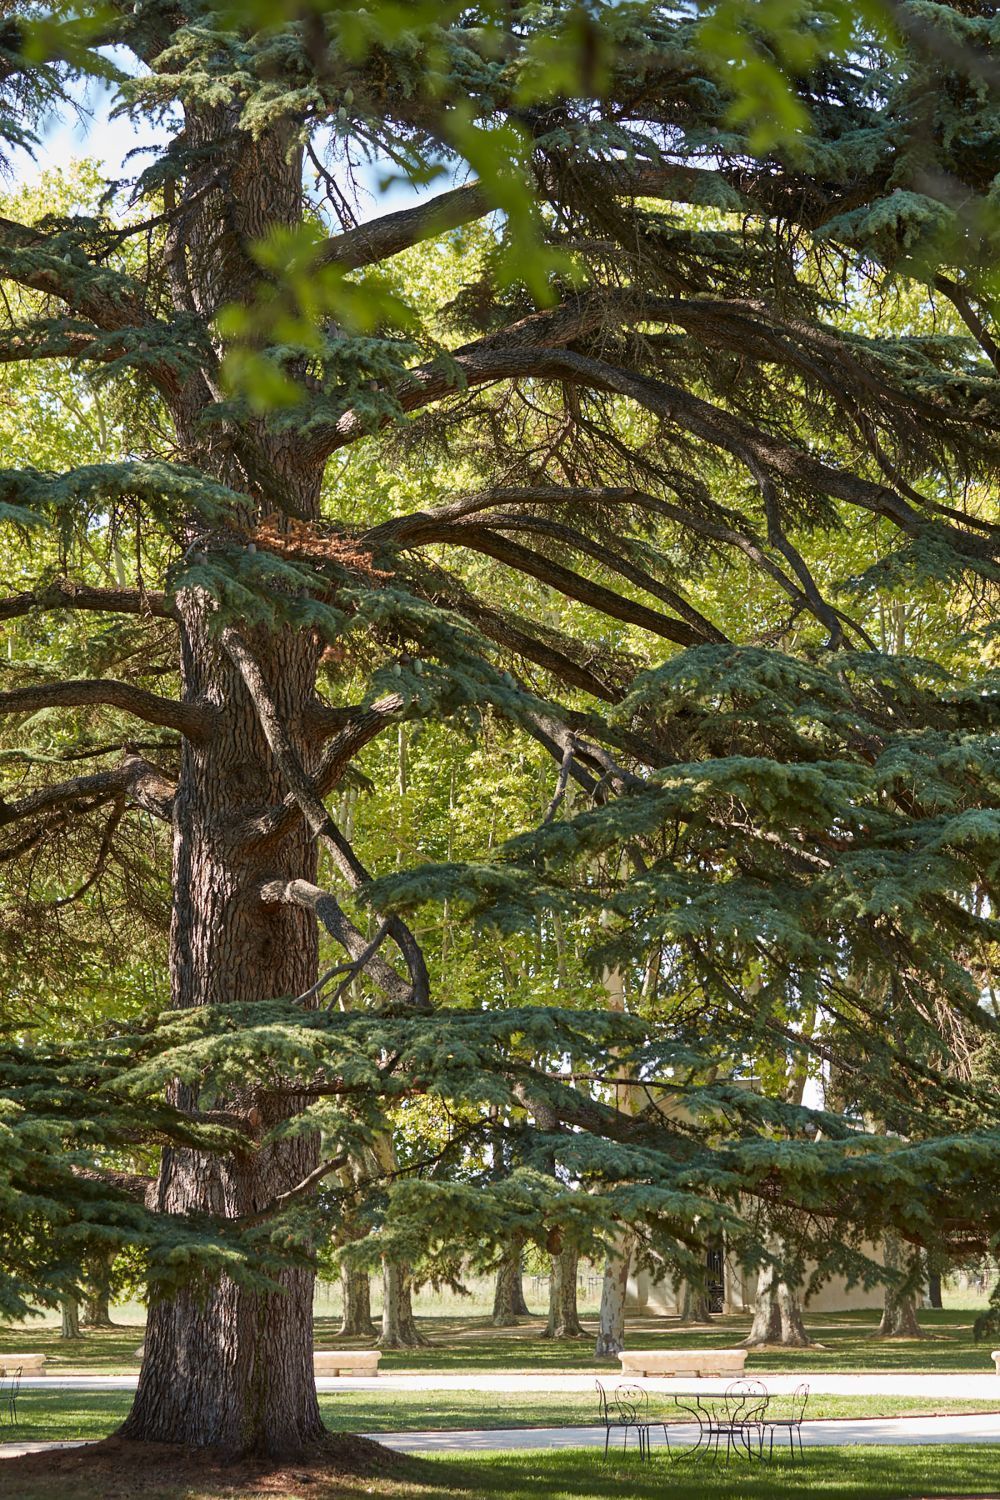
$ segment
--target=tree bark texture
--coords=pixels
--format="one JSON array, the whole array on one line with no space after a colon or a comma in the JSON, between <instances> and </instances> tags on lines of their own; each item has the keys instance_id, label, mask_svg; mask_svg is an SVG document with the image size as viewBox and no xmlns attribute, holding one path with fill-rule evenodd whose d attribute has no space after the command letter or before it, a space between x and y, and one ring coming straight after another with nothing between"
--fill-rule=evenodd
<instances>
[{"instance_id":1,"label":"tree bark texture","mask_svg":"<svg viewBox=\"0 0 1000 1500\"><path fill-rule=\"evenodd\" d=\"M385 1349L422 1347L428 1343L417 1327L412 1308L412 1292L409 1268L394 1260L384 1259L383 1264L383 1305L382 1328L378 1343L381 1348Z\"/></svg>"},{"instance_id":2,"label":"tree bark texture","mask_svg":"<svg viewBox=\"0 0 1000 1500\"><path fill-rule=\"evenodd\" d=\"M625 1307L631 1256L631 1241L626 1241L620 1248L618 1252L607 1257L602 1286L598 1334L594 1353L599 1357L611 1358L620 1353L625 1348Z\"/></svg>"},{"instance_id":3,"label":"tree bark texture","mask_svg":"<svg viewBox=\"0 0 1000 1500\"><path fill-rule=\"evenodd\" d=\"M212 631L214 603L191 587L179 593L182 699L215 712L215 732L184 742L174 811L173 904L170 944L171 1003L178 1007L243 1005L306 992L318 976L315 917L299 907L260 900L263 880L313 880L316 868L315 844L302 823L263 847L246 836L247 820L282 801L286 792L244 681ZM195 1287L153 1291L138 1391L121 1434L132 1439L215 1446L236 1452L287 1455L308 1451L324 1437L312 1367L313 1272L306 1266L279 1272L280 1292L249 1290L223 1274ZM172 288L178 308L191 301L203 317L252 294L255 274L248 247L274 227L299 219L301 163L285 131L246 136L227 106L189 107L185 127L189 147L204 150L205 167L193 167L182 188L191 203L184 226L185 246L167 268L184 266L183 285ZM317 1140L309 1134L278 1144L261 1140L265 1132L304 1107L302 1098L250 1088L243 1095L210 1098L210 1105L244 1113L253 1131L246 1152L216 1157L186 1149L164 1151L153 1206L174 1213L206 1212L232 1218L258 1214L317 1165ZM318 647L307 635L261 627L245 632L305 766L312 763L303 720L313 695ZM209 472L247 494L247 522L282 508L274 496L255 490L233 458L206 453L197 423L212 391L197 374L170 401L178 438ZM315 514L321 475L300 465L293 439L259 436L268 462L302 515ZM192 1109L204 1102L187 1086L175 1089L176 1103ZM190 541L195 546L204 522L195 522Z\"/></svg>"},{"instance_id":4,"label":"tree bark texture","mask_svg":"<svg viewBox=\"0 0 1000 1500\"><path fill-rule=\"evenodd\" d=\"M497 1268L492 1319L493 1326L500 1327L517 1326L526 1311L521 1280L521 1246L515 1243L505 1253Z\"/></svg>"},{"instance_id":5,"label":"tree bark texture","mask_svg":"<svg viewBox=\"0 0 1000 1500\"><path fill-rule=\"evenodd\" d=\"M919 1339L926 1337L918 1322L915 1293L912 1281L886 1286L882 1317L875 1337ZM905 1256L899 1237L893 1234L887 1234L883 1243L884 1262L887 1268L900 1272L907 1269Z\"/></svg>"},{"instance_id":6,"label":"tree bark texture","mask_svg":"<svg viewBox=\"0 0 1000 1500\"><path fill-rule=\"evenodd\" d=\"M82 1338L79 1319L79 1304L75 1298L67 1296L62 1299L60 1304L61 1318L60 1338L66 1340L74 1340Z\"/></svg>"},{"instance_id":7,"label":"tree bark texture","mask_svg":"<svg viewBox=\"0 0 1000 1500\"><path fill-rule=\"evenodd\" d=\"M704 1286L686 1279L681 1282L679 1304L679 1321L682 1326L693 1326L707 1324L713 1321L709 1308L707 1293Z\"/></svg>"},{"instance_id":8,"label":"tree bark texture","mask_svg":"<svg viewBox=\"0 0 1000 1500\"><path fill-rule=\"evenodd\" d=\"M109 1295L106 1289L99 1289L87 1296L84 1306L83 1325L88 1328L108 1328L114 1326L110 1313L110 1302Z\"/></svg>"},{"instance_id":9,"label":"tree bark texture","mask_svg":"<svg viewBox=\"0 0 1000 1500\"><path fill-rule=\"evenodd\" d=\"M795 1289L782 1279L773 1264L762 1268L759 1275L754 1315L750 1332L740 1346L748 1348L772 1345L788 1347L807 1347L813 1343L805 1330L801 1304Z\"/></svg>"},{"instance_id":10,"label":"tree bark texture","mask_svg":"<svg viewBox=\"0 0 1000 1500\"><path fill-rule=\"evenodd\" d=\"M551 1257L548 1324L541 1337L553 1339L567 1339L586 1337L585 1332L579 1320L577 1308L577 1273L579 1256L575 1249L569 1248Z\"/></svg>"},{"instance_id":11,"label":"tree bark texture","mask_svg":"<svg viewBox=\"0 0 1000 1500\"><path fill-rule=\"evenodd\" d=\"M341 1277L343 1308L342 1323L338 1333L343 1337L358 1338L374 1338L375 1330L371 1314L370 1279L367 1271L342 1263L341 1268Z\"/></svg>"}]
</instances>

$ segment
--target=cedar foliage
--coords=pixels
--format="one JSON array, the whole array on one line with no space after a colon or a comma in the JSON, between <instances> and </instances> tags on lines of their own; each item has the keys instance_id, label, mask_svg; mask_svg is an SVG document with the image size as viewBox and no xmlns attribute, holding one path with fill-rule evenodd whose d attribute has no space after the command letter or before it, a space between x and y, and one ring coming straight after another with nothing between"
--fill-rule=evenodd
<instances>
[{"instance_id":1,"label":"cedar foliage","mask_svg":"<svg viewBox=\"0 0 1000 1500\"><path fill-rule=\"evenodd\" d=\"M269 909L307 906L340 954L299 996L228 997L218 974L195 1005L175 968L172 1010L76 1055L26 1040L22 1017L2 1054L5 1224L6 1312L70 1289L81 1254L112 1234L145 1247L154 1294L226 1273L252 1282L302 1264L322 1216L358 1212L330 1183L416 1097L438 1102L457 1123L440 1150L367 1187L382 1221L370 1250L453 1273L456 1244L494 1254L512 1240L595 1251L624 1222L645 1247L694 1275L707 1233L762 1262L770 1235L819 1269L870 1276L861 1241L889 1227L911 1244L981 1250L996 1230L998 1120L992 1088L954 1058L978 1055L996 1027L979 995L993 967L997 818L997 686L967 664L988 643L1000 530L992 503L1000 393L993 325L991 182L999 166L993 20L959 5L897 4L892 38L868 11L844 34L807 6L816 48L789 61L787 37L754 28L744 8L650 4L309 8L305 15L191 3L183 14L144 1L107 7L89 36L63 11L52 16L57 64L34 62L51 35L26 8L5 55L8 141L76 74L109 73L126 108L163 121L164 144L98 211L0 223L0 273L9 289L2 360L64 362L120 399L133 424L118 453L56 472L21 466L0 473L0 519L21 579L0 610L19 630L0 694L5 736L32 769L0 802L9 950L54 907L162 881L165 842L128 846L137 819L182 830L220 714L250 703L280 791L261 804L254 778L227 789L249 877L225 899ZM325 804L377 737L405 720L477 731L499 720L551 756L554 793L546 818L486 858L370 871ZM656 953L656 983L622 1015L591 1006L450 1007L446 968L427 961L409 915L444 900L501 934L560 917L588 935L591 964L634 973ZM234 1164L308 1138L317 1165L251 1214L154 1213L114 1173L123 1155L167 1144ZM394 515L339 491L333 456L381 441L400 465L447 452L469 484ZM889 654L872 637L870 601L899 591L950 592L952 635L979 630L947 661ZM392 268L399 253L486 220L461 294L423 317ZM465 160L479 180L359 225L350 199L357 161L368 151L419 182ZM835 1073L840 1107L815 1111L744 1086L750 1060L776 1054ZM896 276L949 312L941 331L857 332L852 313ZM753 622L735 639L712 593L735 579L754 594ZM67 779L49 758L46 711L93 768ZM841 543L864 557L848 594L819 562ZM786 125L764 139L754 78L785 107ZM307 703L283 708L286 661L311 677ZM302 852L268 863L292 836L322 851L321 887ZM170 732L155 760L135 744L135 723ZM616 1109L619 1078L640 1083L648 1108ZM85 878L65 891L55 870L68 848ZM105 61L111 43L136 60L129 75ZM218 674L201 696L191 651ZM33 650L50 630L63 672ZM174 919L191 894L174 871Z\"/></svg>"}]
</instances>

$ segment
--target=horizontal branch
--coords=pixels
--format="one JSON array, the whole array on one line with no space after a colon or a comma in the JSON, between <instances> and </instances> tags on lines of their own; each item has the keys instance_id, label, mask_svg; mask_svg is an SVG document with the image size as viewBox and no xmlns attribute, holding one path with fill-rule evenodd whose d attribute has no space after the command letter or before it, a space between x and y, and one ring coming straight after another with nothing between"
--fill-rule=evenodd
<instances>
[{"instance_id":1,"label":"horizontal branch","mask_svg":"<svg viewBox=\"0 0 1000 1500\"><path fill-rule=\"evenodd\" d=\"M62 821L68 816L84 814L110 802L122 799L166 821L170 821L175 785L158 767L138 756L125 757L119 766L85 776L76 777L38 790L16 801L6 802L0 797L0 827L53 812L59 813Z\"/></svg>"},{"instance_id":2,"label":"horizontal branch","mask_svg":"<svg viewBox=\"0 0 1000 1500\"><path fill-rule=\"evenodd\" d=\"M178 618L175 604L163 592L157 591L100 588L61 578L32 591L27 591L0 599L0 620L15 618L40 610L73 609L154 617L174 620Z\"/></svg>"},{"instance_id":3,"label":"horizontal branch","mask_svg":"<svg viewBox=\"0 0 1000 1500\"><path fill-rule=\"evenodd\" d=\"M213 711L203 706L166 698L130 684L110 679L82 679L21 688L0 694L0 714L24 714L57 707L113 707L148 722L175 729L193 741L203 739L210 733L215 717Z\"/></svg>"},{"instance_id":4,"label":"horizontal branch","mask_svg":"<svg viewBox=\"0 0 1000 1500\"><path fill-rule=\"evenodd\" d=\"M480 218L490 211L489 201L478 183L472 182L419 203L410 208L387 214L327 240L320 250L322 262L335 262L346 269L355 269L383 261L425 240Z\"/></svg>"}]
</instances>

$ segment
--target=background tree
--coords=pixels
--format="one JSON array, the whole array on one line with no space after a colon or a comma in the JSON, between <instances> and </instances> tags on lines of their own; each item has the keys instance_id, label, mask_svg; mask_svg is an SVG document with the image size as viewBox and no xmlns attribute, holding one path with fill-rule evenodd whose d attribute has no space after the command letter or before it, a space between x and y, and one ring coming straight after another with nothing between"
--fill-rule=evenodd
<instances>
[{"instance_id":1,"label":"background tree","mask_svg":"<svg viewBox=\"0 0 1000 1500\"><path fill-rule=\"evenodd\" d=\"M113 877L162 897L171 842L170 1011L156 1030L119 1028L79 1087L107 1110L93 1148L105 1173L130 1109L169 1097L141 1143L165 1145L150 1210L103 1180L91 1196L150 1245L151 1317L129 1437L291 1452L322 1438L310 1358L315 1192L389 1129L401 1100L425 1094L470 1112L445 1145L404 1178L390 1162L381 1242L448 1258L441 1236L496 1247L511 1235L598 1252L622 1224L689 1274L707 1233L759 1254L750 1201L785 1238L804 1215L837 1228L819 1270L851 1261L857 1238L891 1226L911 1243L980 1241L996 1215L995 1101L926 1059L949 1014L990 1030L965 953L992 967L993 919L963 897L996 876L994 690L884 650L804 549L846 533L866 555L857 587L893 589L915 576L986 592L996 578L998 523L976 487L995 466L998 398L988 279L995 101L974 63L989 56L990 30L952 6L893 49L866 16L848 33L816 20L817 49L787 86L786 128L767 141L739 80L785 77L774 38L746 29L746 8L718 7L732 58L703 18L667 5L322 8L302 15L116 4L56 70L32 62L28 10L5 32L8 98L44 100L72 73L101 69L129 108L164 124L155 159L97 212L13 217L0 224L0 272L11 290L3 362L79 369L135 403L126 443L56 463L29 455L0 475L0 514L24 558L0 616L53 634L43 661L18 637L9 652L0 707L31 779L3 793L3 856L16 875L39 861L57 901L67 842L87 850L89 891ZM426 722L545 750L553 793L535 825L482 851L371 867L329 804L368 749L394 736L399 796L399 723ZM449 1004L449 947L432 968L415 928L443 905L498 932L578 931L594 974L660 957L651 1003L610 1014L590 988L559 1007ZM871 1140L845 1118L742 1090L733 1077L761 1047L824 1056L838 1042L856 1109L877 1089L893 1141ZM965 338L853 329L854 293L879 273L911 276L957 311ZM392 162L414 183L475 166L480 178L359 225L349 196L360 153ZM411 506L357 488L348 450L375 449L382 433L396 467L447 450L455 481ZM468 255L466 282L445 307L402 297L393 258L451 229ZM41 712L88 736L96 766L70 776L36 755ZM489 1133L491 1104L522 1165L498 1183L467 1170ZM18 1068L49 1079L59 1060L12 1049L4 1067L19 1109L29 1110ZM22 1285L67 1286L72 1273L21 1250ZM716 609L717 576L749 594L740 632ZM620 1068L649 1090L640 1115L613 1105ZM594 889L593 864L626 851L614 890ZM31 1161L15 1155L3 1168L15 1212ZM187 1279L156 1248L186 1230ZM80 1208L80 1173L54 1164L60 1190ZM836 1018L836 1040L801 1027L806 1011ZM723 216L703 226L678 211L694 203ZM338 953L321 971L317 918ZM962 46L928 47L926 26ZM683 1089L684 1119L664 1106Z\"/></svg>"}]
</instances>

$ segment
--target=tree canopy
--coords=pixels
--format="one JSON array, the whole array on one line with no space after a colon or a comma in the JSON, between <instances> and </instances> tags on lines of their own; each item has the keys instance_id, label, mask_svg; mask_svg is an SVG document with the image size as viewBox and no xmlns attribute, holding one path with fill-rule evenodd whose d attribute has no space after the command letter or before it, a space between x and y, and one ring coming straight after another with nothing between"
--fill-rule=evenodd
<instances>
[{"instance_id":1,"label":"tree canopy","mask_svg":"<svg viewBox=\"0 0 1000 1500\"><path fill-rule=\"evenodd\" d=\"M996 22L976 5L608 4L169 6L142 1L81 14L13 7L2 32L3 132L12 149L94 73L159 142L127 183L79 177L10 203L0 223L1 355L13 419L0 487L4 561L0 846L5 964L0 1179L7 1312L61 1295L96 1245L142 1246L153 1300L130 1436L285 1451L320 1439L310 1357L312 1246L367 1195L375 1230L362 1254L454 1261L456 1244L490 1255L514 1239L595 1250L626 1232L684 1272L719 1230L750 1264L766 1261L776 1232L793 1262L869 1276L862 1243L889 1230L912 1246L981 1251L997 1230L993 891L998 859L997 703L992 618L1000 529L993 502L1000 386L995 329ZM788 1087L808 1072L825 1084L823 1108ZM86 993L84 1036L65 1036L77 988ZM350 1160L378 1163L360 1187L337 1176ZM411 189L403 207L379 207L393 180ZM406 1143L408 1110L434 1122Z\"/></svg>"}]
</instances>

